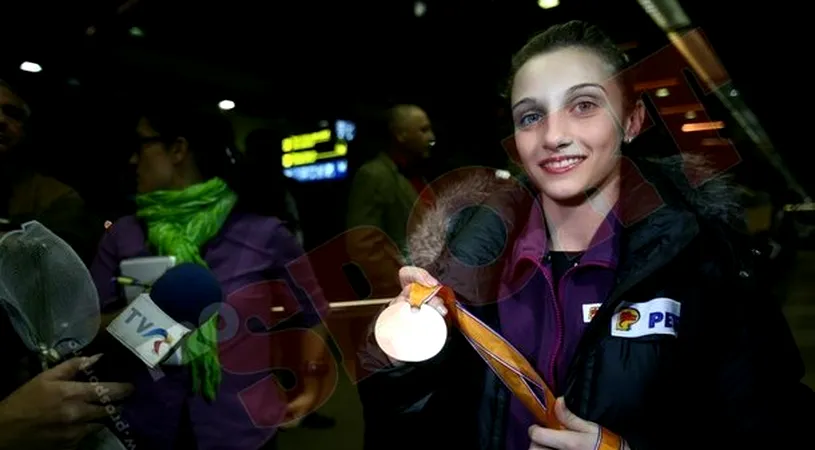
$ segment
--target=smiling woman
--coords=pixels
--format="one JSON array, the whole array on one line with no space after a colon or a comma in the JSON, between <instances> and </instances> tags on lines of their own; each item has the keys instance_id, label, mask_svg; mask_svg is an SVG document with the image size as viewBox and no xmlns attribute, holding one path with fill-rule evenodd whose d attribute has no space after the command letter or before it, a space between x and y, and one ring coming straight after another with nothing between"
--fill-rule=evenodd
<instances>
[{"instance_id":1,"label":"smiling woman","mask_svg":"<svg viewBox=\"0 0 815 450\"><path fill-rule=\"evenodd\" d=\"M636 102L626 80L616 76L626 65L626 57L608 38L595 29L578 36L584 30L563 27L560 34L544 33L531 40L513 59L511 93L513 121L515 125L515 139L520 158L528 175L545 196L545 201L568 202L573 200L591 190L599 191L610 205L615 202L619 183L619 154L621 137L629 140L638 134L643 122L644 108L640 102Z\"/></svg>"},{"instance_id":2,"label":"smiling woman","mask_svg":"<svg viewBox=\"0 0 815 450\"><path fill-rule=\"evenodd\" d=\"M408 238L412 268L401 268L402 293L392 303L408 301L412 283L448 286L455 291L457 302L526 358L539 377L525 376L526 388L510 382L503 386L500 371L493 372L478 353L487 341L452 328L444 349L428 361L402 363L359 384L372 441L390 435L383 443L371 442L370 448L568 449L572 450L776 447L801 440L815 406L811 390L801 384L802 367L787 325L754 270L761 255L738 230L743 229L734 189L721 177L712 177L706 163L686 154L657 161L628 157L626 144L640 133L645 112L625 76L626 57L596 26L574 21L552 27L531 39L514 58L510 91L515 142L526 177L497 189L494 180L480 185L471 179L451 187L431 186L441 207L424 215ZM502 215L475 213L450 237L450 204L487 204ZM561 398L538 394L539 406L558 421L544 424L524 401L535 389ZM689 165L707 178L695 189L684 174ZM423 429L419 443L387 426ZM502 355L499 344L486 353ZM762 393L772 385L772 396Z\"/></svg>"}]
</instances>

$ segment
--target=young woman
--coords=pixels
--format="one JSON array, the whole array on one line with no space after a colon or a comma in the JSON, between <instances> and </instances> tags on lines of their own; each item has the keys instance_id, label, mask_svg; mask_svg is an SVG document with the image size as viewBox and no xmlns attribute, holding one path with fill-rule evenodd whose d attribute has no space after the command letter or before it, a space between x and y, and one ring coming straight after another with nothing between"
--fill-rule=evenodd
<instances>
[{"instance_id":1,"label":"young woman","mask_svg":"<svg viewBox=\"0 0 815 450\"><path fill-rule=\"evenodd\" d=\"M565 430L544 429L506 388L458 331L450 331L444 350L429 361L413 364L395 362L361 383L370 448L595 449L621 438L617 446L631 449L785 447L780 442L796 442L813 407L811 392L799 383L804 370L783 317L762 292L751 266L760 255L745 246L736 229L732 198L723 179L713 178L694 190L685 177L692 158L677 157L656 162L626 158L627 146L641 131L645 111L624 77L625 55L598 29L580 21L553 27L531 39L512 61L511 97L516 147L527 177L522 183L479 179L477 175L448 190L435 212L422 218L409 240L411 264L400 272L403 287L412 282L450 285L466 308L519 349L559 399L553 407ZM603 428L616 439L600 441ZM394 302L406 301L406 289ZM433 299L441 314L447 311Z\"/></svg>"},{"instance_id":2,"label":"young woman","mask_svg":"<svg viewBox=\"0 0 815 450\"><path fill-rule=\"evenodd\" d=\"M116 221L103 239L91 270L105 311L117 310L123 302L111 282L118 272L120 262L130 258L154 255L174 255L179 263L190 262L207 266L221 284L227 301L237 312L237 317L224 318L232 338L218 342L220 360L240 364L240 369L223 366L221 384L204 384L197 391L189 370L164 370L163 378L155 379L145 370L134 382L137 394L124 407L123 416L140 447L155 449L181 448L254 450L265 444L274 434L274 425L302 417L317 407L320 396L319 378L308 376L299 381L305 386L301 395L287 405L279 396L273 380L267 378L272 365L267 327L273 301L279 305L288 299L274 297L275 289L252 289L266 281L290 280L287 264L301 257L302 251L295 238L278 218L250 213L233 188L239 155L235 150L231 125L221 117L168 108L161 113L147 113L138 121L137 146L131 159L138 176L137 213ZM312 300L297 296L302 320L298 324L308 328L319 324L320 319ZM310 345L304 345L303 364L324 365L324 347L316 340L309 340ZM311 288L300 279L296 280L307 290Z\"/></svg>"}]
</instances>

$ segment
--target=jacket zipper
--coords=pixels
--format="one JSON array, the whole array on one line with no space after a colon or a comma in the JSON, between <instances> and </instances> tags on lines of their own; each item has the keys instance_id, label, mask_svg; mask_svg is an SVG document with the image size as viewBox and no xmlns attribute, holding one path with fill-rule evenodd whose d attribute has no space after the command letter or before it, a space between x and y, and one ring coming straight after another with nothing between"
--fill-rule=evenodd
<instances>
[{"instance_id":1,"label":"jacket zipper","mask_svg":"<svg viewBox=\"0 0 815 450\"><path fill-rule=\"evenodd\" d=\"M622 300L623 295L627 293L632 287L639 283L639 280L621 288L617 284L620 279L616 279L614 288L607 301L603 303L596 313L592 321L586 329L583 334L576 350L575 357L572 361L568 370L566 391L562 394L567 397L574 386L575 376L575 371L579 366L578 362L581 358L581 353L586 352L586 346L597 332L602 323L606 323L610 316L608 312L613 311ZM585 415L587 413L586 408L585 399L581 399L579 414Z\"/></svg>"},{"instance_id":2,"label":"jacket zipper","mask_svg":"<svg viewBox=\"0 0 815 450\"><path fill-rule=\"evenodd\" d=\"M539 267L548 283L549 290L553 300L556 320L556 338L554 348L551 354L548 366L548 372L550 383L552 384L551 389L556 392L556 388L557 382L554 375L554 366L555 364L562 345L563 335L563 321L560 309L558 292L555 292L553 280L548 271L543 267Z\"/></svg>"},{"instance_id":3,"label":"jacket zipper","mask_svg":"<svg viewBox=\"0 0 815 450\"><path fill-rule=\"evenodd\" d=\"M555 376L555 367L562 351L564 336L563 318L560 306L561 302L560 289L555 290L553 280L548 271L541 264L536 262L536 264L543 274L548 283L549 290L553 300L556 319L556 338L554 347L549 360L548 369L549 380L552 384L551 389L557 393L556 387L557 383ZM560 280L560 287L562 283L576 268L596 267L607 268L612 268L612 265L599 261L588 261L581 265L580 264L570 267L562 276Z\"/></svg>"}]
</instances>

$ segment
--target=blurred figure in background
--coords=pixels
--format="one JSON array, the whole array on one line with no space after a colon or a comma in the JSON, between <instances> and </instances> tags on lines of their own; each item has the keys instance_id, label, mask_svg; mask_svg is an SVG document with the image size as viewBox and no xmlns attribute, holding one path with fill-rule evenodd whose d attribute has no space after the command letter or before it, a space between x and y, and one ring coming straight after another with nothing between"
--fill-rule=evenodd
<instances>
[{"instance_id":1,"label":"blurred figure in background","mask_svg":"<svg viewBox=\"0 0 815 450\"><path fill-rule=\"evenodd\" d=\"M37 220L67 242L86 263L90 262L102 230L101 226L96 230L82 199L75 190L55 179L38 173L33 167L30 149L26 145L26 132L31 113L29 106L17 91L9 84L0 79L0 217L14 222L22 222Z\"/></svg>"},{"instance_id":2,"label":"blurred figure in background","mask_svg":"<svg viewBox=\"0 0 815 450\"><path fill-rule=\"evenodd\" d=\"M289 185L289 179L283 175L281 145L282 137L277 133L271 130L259 129L251 132L247 137L245 142L246 154L246 173L245 180L251 185L244 189L244 199L253 205L254 211L280 218L289 230L303 247L304 239L297 204Z\"/></svg>"},{"instance_id":3,"label":"blurred figure in background","mask_svg":"<svg viewBox=\"0 0 815 450\"><path fill-rule=\"evenodd\" d=\"M396 296L400 291L397 274L402 262L400 252L404 250L408 220L416 202L426 186L426 180L422 171L422 163L429 158L431 149L435 142L435 137L430 120L424 110L417 106L404 104L393 107L387 112L387 125L390 137L390 147L361 167L354 177L349 198L346 224L348 228L363 226L376 227L393 241L388 243L381 233L371 232L352 233L348 243L349 252L355 260L363 266L374 297ZM433 202L430 197L422 200Z\"/></svg>"},{"instance_id":4,"label":"blurred figure in background","mask_svg":"<svg viewBox=\"0 0 815 450\"><path fill-rule=\"evenodd\" d=\"M117 220L103 239L91 270L105 312L116 310L123 305L110 280L118 274L120 262L130 258L154 255L173 255L178 263L191 262L207 266L221 284L226 300L242 320L231 338L218 343L219 360L240 361L257 369L236 374L224 367L221 382L210 391L193 392L190 370L167 371L157 381L146 371L134 375L137 395L124 406L123 414L142 447L156 450L178 448L254 450L273 440L276 425L299 419L316 409L321 386L315 370L298 380L303 388L300 394L286 403L269 375L274 357L265 344L271 338L266 327L270 318L258 315L287 300L279 290L273 289L277 282L293 283L286 265L303 257L301 246L278 218L251 212L237 188L239 154L234 148L234 137L230 124L224 118L170 107L143 114L138 123L132 163L136 166L138 181L137 214ZM320 299L295 294L297 312L285 322L289 326L309 328L321 323L317 307ZM311 368L323 367L326 353L322 341L311 340L302 342L302 364ZM296 284L312 296L320 293L299 275ZM261 385L264 379L271 385L249 391L249 387Z\"/></svg>"},{"instance_id":5,"label":"blurred figure in background","mask_svg":"<svg viewBox=\"0 0 815 450\"><path fill-rule=\"evenodd\" d=\"M0 79L0 236L5 223L11 229L15 228L6 222L21 223L32 220L37 220L64 240L87 262L92 256L99 234L95 233L86 213L83 201L75 190L53 178L37 173L32 167L30 150L26 145L26 133L31 111L25 100L8 84ZM52 407L53 401L60 400L49 388L57 385L44 385L43 380L65 382L68 378L57 379L45 374L35 378L41 367L39 359L30 353L14 330L4 309L0 309L0 339L4 344L4 370L0 371L0 399L7 398L0 406L0 442L17 442L15 435L25 440L32 437L26 427L28 421L46 426L53 417L62 413L62 409L56 410ZM17 417L8 413L15 409L10 405L25 405L27 409ZM88 432L85 425L77 425L76 434L71 437L78 439ZM54 443L59 436L37 436L44 441ZM89 418L82 414L76 418L77 424ZM32 410L40 417L25 417Z\"/></svg>"},{"instance_id":6,"label":"blurred figure in background","mask_svg":"<svg viewBox=\"0 0 815 450\"><path fill-rule=\"evenodd\" d=\"M243 180L246 184L242 190L243 201L252 205L252 210L260 214L278 217L286 227L297 239L301 247L305 244L297 203L291 192L292 188L290 179L284 176L282 164L282 150L281 143L284 137L281 133L266 129L259 129L251 132L247 137L245 143L246 153L245 168ZM329 428L335 425L334 419L315 412L305 417L299 425L306 428Z\"/></svg>"}]
</instances>

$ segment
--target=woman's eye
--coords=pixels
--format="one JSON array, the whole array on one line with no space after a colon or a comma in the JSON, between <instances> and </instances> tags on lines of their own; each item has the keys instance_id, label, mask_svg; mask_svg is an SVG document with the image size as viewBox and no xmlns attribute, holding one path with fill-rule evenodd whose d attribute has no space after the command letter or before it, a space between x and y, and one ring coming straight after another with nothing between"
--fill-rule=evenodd
<instances>
[{"instance_id":1,"label":"woman's eye","mask_svg":"<svg viewBox=\"0 0 815 450\"><path fill-rule=\"evenodd\" d=\"M587 101L581 101L576 104L573 110L579 114L585 114L590 112L594 110L597 106L595 103Z\"/></svg>"},{"instance_id":2,"label":"woman's eye","mask_svg":"<svg viewBox=\"0 0 815 450\"><path fill-rule=\"evenodd\" d=\"M531 125L540 120L542 114L536 113L527 113L522 116L519 121L520 127L526 127Z\"/></svg>"}]
</instances>

